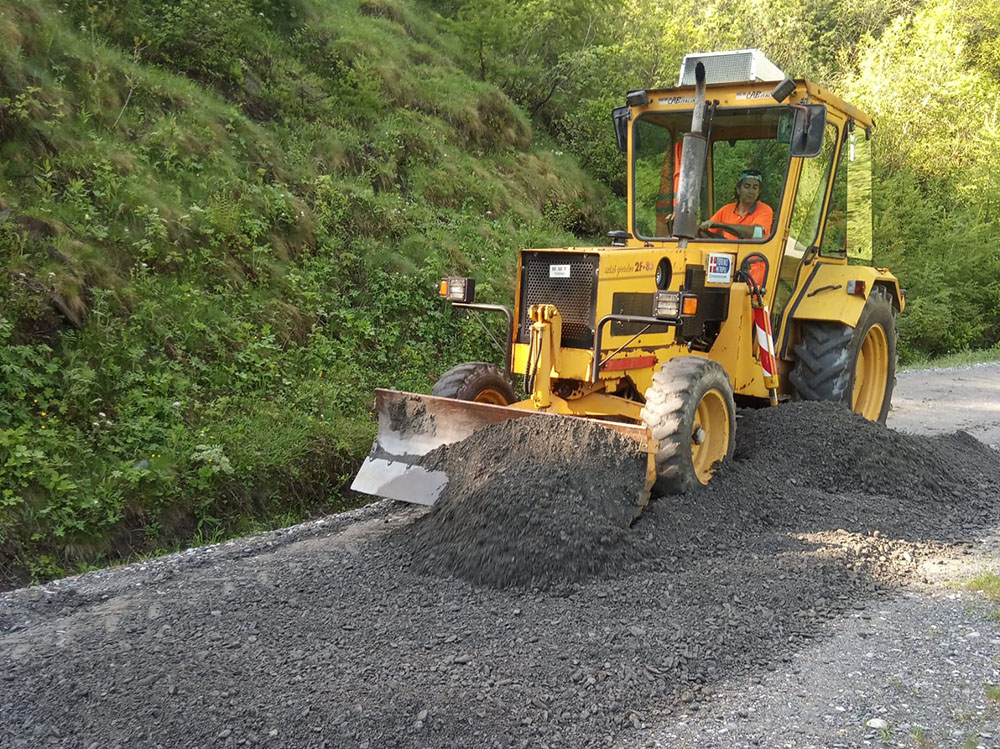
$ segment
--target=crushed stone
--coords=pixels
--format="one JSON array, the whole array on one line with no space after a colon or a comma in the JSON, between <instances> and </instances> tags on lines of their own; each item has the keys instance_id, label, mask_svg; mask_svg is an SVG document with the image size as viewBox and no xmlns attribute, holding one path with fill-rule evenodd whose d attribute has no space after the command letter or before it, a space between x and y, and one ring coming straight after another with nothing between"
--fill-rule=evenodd
<instances>
[{"instance_id":1,"label":"crushed stone","mask_svg":"<svg viewBox=\"0 0 1000 749\"><path fill-rule=\"evenodd\" d=\"M417 571L454 576L491 587L527 587L548 588L616 573L637 559L637 550L631 541L629 526L635 514L644 484L646 457L636 442L592 421L536 415L507 421L481 428L470 438L441 448L426 456L420 465L447 473L448 484L432 510L396 539L409 554Z\"/></svg>"},{"instance_id":2,"label":"crushed stone","mask_svg":"<svg viewBox=\"0 0 1000 749\"><path fill-rule=\"evenodd\" d=\"M1000 519L998 456L960 434L929 439L901 436L821 404L793 404L740 415L735 459L702 491L658 500L625 532L608 496L595 500L568 476L526 466L507 441L482 458L498 464L460 466L471 478L486 470L506 488L529 479L535 497L572 484L602 521L622 532L600 569L564 566L546 591L531 566L506 571L526 585L498 587L496 571L487 566L479 583L462 577L448 564L421 570L408 544L432 528L425 509L385 502L306 530L292 529L0 595L0 715L0 747L97 746L442 747L634 747L654 740L653 729L697 715L727 717L724 685L756 681L783 670L846 617L866 614L917 580L929 558L962 558ZM597 531L559 507L523 526L539 559L549 560L561 529L573 543L592 543ZM545 455L574 450L587 459L579 475L607 475L616 453L590 453L588 443L564 440ZM862 638L845 658L863 657L867 646Z\"/></svg>"},{"instance_id":3,"label":"crushed stone","mask_svg":"<svg viewBox=\"0 0 1000 749\"><path fill-rule=\"evenodd\" d=\"M657 530L688 542L713 536L735 538L764 529L875 533L901 540L949 542L965 536L972 527L986 527L997 512L996 494L1000 485L1000 463L997 452L963 432L930 437L897 433L831 403L805 402L785 404L778 408L742 412L738 420L736 447L732 460L722 466L707 488L682 496L661 500L670 506L670 527Z\"/></svg>"},{"instance_id":4,"label":"crushed stone","mask_svg":"<svg viewBox=\"0 0 1000 749\"><path fill-rule=\"evenodd\" d=\"M946 519L957 507L962 517L986 520L994 513L995 488L1000 485L1000 462L995 451L963 432L933 437L899 434L867 420L835 404L808 402L740 412L734 459L723 466L708 486L682 496L660 498L656 512L648 512L629 530L645 471L645 458L633 441L590 421L535 416L487 426L461 442L438 449L424 458L423 467L446 472L450 481L435 507L425 516L390 540L409 556L413 571L460 578L489 587L547 588L621 574L639 564L659 569L665 560L696 555L765 528L789 530L879 532L901 539L949 541L956 537Z\"/></svg>"}]
</instances>

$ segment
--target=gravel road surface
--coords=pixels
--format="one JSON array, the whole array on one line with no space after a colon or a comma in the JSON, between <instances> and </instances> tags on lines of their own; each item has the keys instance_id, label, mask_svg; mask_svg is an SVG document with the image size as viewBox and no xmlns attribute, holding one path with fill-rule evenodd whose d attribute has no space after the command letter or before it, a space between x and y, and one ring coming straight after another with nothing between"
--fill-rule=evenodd
<instances>
[{"instance_id":1,"label":"gravel road surface","mask_svg":"<svg viewBox=\"0 0 1000 749\"><path fill-rule=\"evenodd\" d=\"M993 363L943 369L908 371L899 374L887 424L892 428L904 432L920 434L942 434L962 429L994 448L1000 449L1000 364Z\"/></svg>"},{"instance_id":2,"label":"gravel road surface","mask_svg":"<svg viewBox=\"0 0 1000 749\"><path fill-rule=\"evenodd\" d=\"M579 566L576 554L544 554L545 532L552 547L593 548L582 523L564 540L557 519L531 527L536 556L553 569L510 582L473 549L453 543L445 565L425 564L437 517L423 509L385 502L290 529L3 594L0 603L0 747L356 747L915 746L999 746L1000 708L991 689L1000 685L998 605L956 583L985 571L998 572L1000 464L997 453L954 428L994 444L1000 431L1000 366L901 374L890 426L943 436L930 438L888 431L822 404L800 404L741 415L735 460L706 491L653 504L623 541L616 537L598 566ZM531 476L540 497L566 485L566 476L536 470ZM523 456L508 450L511 464L490 479L515 488ZM573 498L589 513L607 508L582 494ZM605 476L598 460L573 469Z\"/></svg>"}]
</instances>

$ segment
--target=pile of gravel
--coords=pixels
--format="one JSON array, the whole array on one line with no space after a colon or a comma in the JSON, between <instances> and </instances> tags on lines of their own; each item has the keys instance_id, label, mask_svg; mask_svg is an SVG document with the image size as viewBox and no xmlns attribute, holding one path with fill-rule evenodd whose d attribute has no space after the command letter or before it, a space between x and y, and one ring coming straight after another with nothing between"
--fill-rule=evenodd
<instances>
[{"instance_id":1,"label":"pile of gravel","mask_svg":"<svg viewBox=\"0 0 1000 749\"><path fill-rule=\"evenodd\" d=\"M877 495L889 492L906 495L915 502L936 501L942 497L961 498L1000 478L1000 466L996 452L968 434L961 431L937 437L924 437L895 432L832 403L803 402L786 404L778 408L745 413L739 422L733 466L768 471L774 477L795 478L797 485L832 493L851 491Z\"/></svg>"},{"instance_id":2,"label":"pile of gravel","mask_svg":"<svg viewBox=\"0 0 1000 749\"><path fill-rule=\"evenodd\" d=\"M894 585L907 577L910 564L884 566L875 574L870 561L906 555L915 560L924 550L963 540L996 522L1000 489L1000 461L998 453L962 432L933 437L902 434L866 420L834 404L809 402L741 412L737 428L737 444L733 459L723 465L708 486L688 494L657 499L633 527L633 540L648 571L673 573L693 567L708 557L724 558L754 547L765 555L772 553L759 548L762 535L815 547L844 546L843 538L864 538L863 547L848 549L842 564L848 569L866 569L866 575Z\"/></svg>"},{"instance_id":3,"label":"pile of gravel","mask_svg":"<svg viewBox=\"0 0 1000 749\"><path fill-rule=\"evenodd\" d=\"M525 587L548 588L618 573L637 557L628 531L644 484L646 457L635 442L593 421L539 415L511 420L483 428L467 439L432 452L421 462L427 469L445 471L449 484L432 510L397 538L417 571L461 578L489 587Z\"/></svg>"},{"instance_id":4,"label":"pile of gravel","mask_svg":"<svg viewBox=\"0 0 1000 749\"><path fill-rule=\"evenodd\" d=\"M834 531L841 528L864 533L875 529L899 539L949 541L994 515L995 496L1000 485L1000 461L995 451L963 432L933 437L915 436L893 431L830 403L789 403L776 408L744 412L738 422L736 449L732 460L724 465L708 487L681 502L703 508L704 517L694 519L692 525L704 534L706 519L747 528L784 528L789 530Z\"/></svg>"},{"instance_id":5,"label":"pile of gravel","mask_svg":"<svg viewBox=\"0 0 1000 749\"><path fill-rule=\"evenodd\" d=\"M639 562L651 569L680 569L690 560L734 550L761 529L810 534L838 532L877 533L910 542L951 541L994 516L993 500L1000 485L1000 464L996 452L963 432L933 438L901 434L866 420L836 404L808 402L740 413L735 454L708 486L685 495L661 498L630 528L645 469L645 460L635 443L607 428L585 420L533 416L486 427L467 439L428 454L422 465L448 474L448 486L430 513L394 537L413 571L463 579L493 588L516 587L552 588L625 573Z\"/></svg>"}]
</instances>

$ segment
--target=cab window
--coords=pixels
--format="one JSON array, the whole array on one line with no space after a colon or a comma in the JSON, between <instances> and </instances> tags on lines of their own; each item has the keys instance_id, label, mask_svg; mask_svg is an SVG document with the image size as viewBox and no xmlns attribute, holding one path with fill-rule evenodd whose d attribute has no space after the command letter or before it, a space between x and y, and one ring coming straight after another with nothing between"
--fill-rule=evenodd
<instances>
[{"instance_id":1,"label":"cab window","mask_svg":"<svg viewBox=\"0 0 1000 749\"><path fill-rule=\"evenodd\" d=\"M711 219L721 208L734 202L737 184L743 172L758 172L761 176L760 200L772 209L774 218L769 226L763 227L758 241L766 240L774 232L789 162L789 141L793 112L786 107L756 107L719 110L711 122L708 164L699 203L699 222ZM633 234L642 239L669 239L672 232L671 219L676 203L676 188L679 175L683 135L690 127L692 114L688 112L647 113L636 120L633 132ZM705 241L734 241L727 238L706 236Z\"/></svg>"}]
</instances>

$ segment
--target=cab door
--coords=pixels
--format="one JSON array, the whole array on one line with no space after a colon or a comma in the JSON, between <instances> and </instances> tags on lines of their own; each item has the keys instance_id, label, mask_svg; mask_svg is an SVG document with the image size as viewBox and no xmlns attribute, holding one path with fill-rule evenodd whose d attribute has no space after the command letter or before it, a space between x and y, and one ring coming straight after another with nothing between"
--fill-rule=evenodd
<instances>
[{"instance_id":1,"label":"cab door","mask_svg":"<svg viewBox=\"0 0 1000 749\"><path fill-rule=\"evenodd\" d=\"M778 356L785 359L785 349L789 346L787 320L794 307L793 294L807 280L813 261L821 254L840 258L840 252L830 249L838 240L835 229L830 231L829 241L824 242L824 235L828 226L834 227L839 221L839 215L831 210L831 195L837 172L837 157L842 145L845 117L839 113L828 110L820 154L812 158L797 158L798 169L790 168L789 179L795 180L794 201L777 277L771 292L770 306ZM847 210L845 205L837 208L842 213Z\"/></svg>"}]
</instances>

